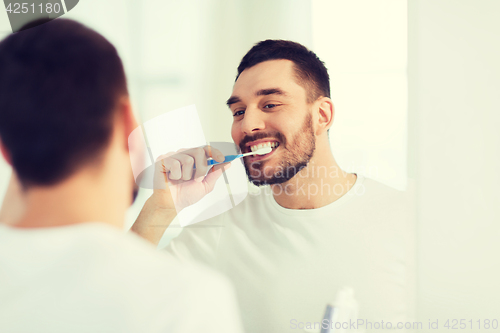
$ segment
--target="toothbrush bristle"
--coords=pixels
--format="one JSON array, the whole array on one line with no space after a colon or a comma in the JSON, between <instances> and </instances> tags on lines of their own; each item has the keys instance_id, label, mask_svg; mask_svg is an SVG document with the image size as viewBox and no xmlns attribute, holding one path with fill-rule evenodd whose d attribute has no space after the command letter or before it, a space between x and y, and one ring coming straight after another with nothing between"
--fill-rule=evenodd
<instances>
[{"instance_id":1,"label":"toothbrush bristle","mask_svg":"<svg viewBox=\"0 0 500 333\"><path fill-rule=\"evenodd\" d=\"M255 152L256 154L261 155L267 154L271 152L272 150L272 148L270 147L264 147L260 149Z\"/></svg>"}]
</instances>

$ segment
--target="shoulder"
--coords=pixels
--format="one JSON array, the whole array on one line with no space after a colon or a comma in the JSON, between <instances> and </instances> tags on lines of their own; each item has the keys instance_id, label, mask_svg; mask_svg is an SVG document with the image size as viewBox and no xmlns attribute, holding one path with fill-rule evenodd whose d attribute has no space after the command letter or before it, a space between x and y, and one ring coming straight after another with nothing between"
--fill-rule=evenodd
<instances>
[{"instance_id":1,"label":"shoulder","mask_svg":"<svg viewBox=\"0 0 500 333\"><path fill-rule=\"evenodd\" d=\"M415 211L414 188L413 183L410 179L405 190L399 190L372 179L368 178L364 178L357 189L347 206L347 212L355 216L359 216L362 220L370 221L371 227L383 229L390 229L394 230L404 228L411 228L412 222L415 218Z\"/></svg>"},{"instance_id":2,"label":"shoulder","mask_svg":"<svg viewBox=\"0 0 500 333\"><path fill-rule=\"evenodd\" d=\"M202 330L205 325L209 329L205 332L216 332L211 326L213 321L222 324L226 322L232 326L237 326L238 322L228 316L236 306L235 294L231 284L226 277L212 269L192 261L183 261L175 259L168 252L156 250L137 236L130 234L127 246L122 247L131 257L122 264L118 263L113 287L108 287L107 291L110 298L134 300L135 305L129 302L131 306L123 309L126 316L132 318L144 316L152 319L148 325L162 331L173 331L178 332Z\"/></svg>"},{"instance_id":3,"label":"shoulder","mask_svg":"<svg viewBox=\"0 0 500 333\"><path fill-rule=\"evenodd\" d=\"M369 201L369 202L380 203L409 204L414 194L414 182L410 179L408 180L406 188L402 190L397 189L370 178L363 178L361 183L354 194L362 199Z\"/></svg>"},{"instance_id":4,"label":"shoulder","mask_svg":"<svg viewBox=\"0 0 500 333\"><path fill-rule=\"evenodd\" d=\"M94 267L93 271L103 277L103 282L109 282L123 289L140 289L142 294L147 294L149 290L152 294L175 293L182 289L187 288L202 277L208 281L217 281L221 277L216 273L202 266L191 263L184 263L177 260L167 253L157 251L153 245L131 232L122 232L118 230L106 230L96 234L85 243L85 248L81 252L87 254L82 256L82 261L88 265Z\"/></svg>"},{"instance_id":5,"label":"shoulder","mask_svg":"<svg viewBox=\"0 0 500 333\"><path fill-rule=\"evenodd\" d=\"M17 273L23 280L17 284L34 287L38 282L40 290L49 290L53 300L61 299L65 302L54 302L54 307L64 303L81 310L77 313L91 313L97 321L107 325L116 321L128 328L120 331L180 331L172 329L186 322L198 322L196 315L191 312L191 308L202 309L210 306L210 299L216 299L218 294L227 296L220 300L222 308L230 298L231 289L226 279L216 272L197 264L179 262L166 253L159 252L152 245L136 235L101 223L86 223L78 226L52 228L43 230L23 231L13 230L8 244L0 244L22 249L29 242L31 250L41 244L40 251L33 253L29 257L27 252L18 251L17 257L27 262L37 263L43 270L34 263L35 271L27 277L13 269L13 274ZM197 295L204 296L197 300Z\"/></svg>"}]
</instances>

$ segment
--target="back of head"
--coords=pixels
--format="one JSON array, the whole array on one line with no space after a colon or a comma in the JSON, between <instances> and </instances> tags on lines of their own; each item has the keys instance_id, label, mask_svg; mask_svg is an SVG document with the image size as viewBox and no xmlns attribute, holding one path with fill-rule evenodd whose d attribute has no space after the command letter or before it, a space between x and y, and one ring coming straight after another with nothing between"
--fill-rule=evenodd
<instances>
[{"instance_id":1,"label":"back of head","mask_svg":"<svg viewBox=\"0 0 500 333\"><path fill-rule=\"evenodd\" d=\"M64 180L84 165L99 163L110 140L113 128L115 106L118 98L127 93L126 82L123 66L115 48L101 35L79 23L66 19L56 19L31 28L28 28L37 24L28 24L23 31L12 34L0 42L0 138L15 171L24 187L54 185Z\"/></svg>"},{"instance_id":2,"label":"back of head","mask_svg":"<svg viewBox=\"0 0 500 333\"><path fill-rule=\"evenodd\" d=\"M307 93L308 103L314 102L320 97L330 97L330 91L329 76L326 68L323 62L317 57L315 53L309 50L304 46L295 42L284 40L266 40L258 43L250 49L241 61L238 67L238 72L236 80L244 70L265 61L285 59L293 62L296 75L297 82L303 86Z\"/></svg>"}]
</instances>

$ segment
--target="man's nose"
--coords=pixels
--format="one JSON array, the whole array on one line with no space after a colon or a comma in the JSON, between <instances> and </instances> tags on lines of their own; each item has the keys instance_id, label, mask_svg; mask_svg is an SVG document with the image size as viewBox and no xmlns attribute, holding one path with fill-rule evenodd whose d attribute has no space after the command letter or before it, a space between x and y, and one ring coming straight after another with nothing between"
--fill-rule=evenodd
<instances>
[{"instance_id":1,"label":"man's nose","mask_svg":"<svg viewBox=\"0 0 500 333\"><path fill-rule=\"evenodd\" d=\"M244 133L248 135L265 128L265 124L263 115L261 111L257 108L247 108L244 116L242 122L242 126L241 128Z\"/></svg>"}]
</instances>

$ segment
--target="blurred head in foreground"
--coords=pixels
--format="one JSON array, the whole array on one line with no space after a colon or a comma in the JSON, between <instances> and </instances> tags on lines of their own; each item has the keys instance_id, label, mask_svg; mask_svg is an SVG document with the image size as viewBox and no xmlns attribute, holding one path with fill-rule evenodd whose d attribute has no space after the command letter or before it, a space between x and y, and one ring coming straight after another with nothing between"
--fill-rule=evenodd
<instances>
[{"instance_id":1,"label":"blurred head in foreground","mask_svg":"<svg viewBox=\"0 0 500 333\"><path fill-rule=\"evenodd\" d=\"M114 46L98 33L74 21L65 19L57 19L40 25L39 21L26 25L22 31L10 35L0 42L0 146L3 156L13 168L26 194L59 190L62 194L65 188L74 188L75 198L89 187L106 189L94 194L98 196L107 193L112 200L109 206L125 211L133 199L135 190L130 168L127 139L135 124L129 101L125 74L121 60Z\"/></svg>"}]
</instances>

